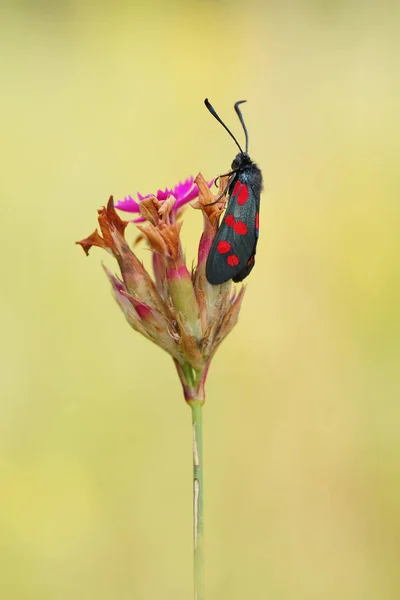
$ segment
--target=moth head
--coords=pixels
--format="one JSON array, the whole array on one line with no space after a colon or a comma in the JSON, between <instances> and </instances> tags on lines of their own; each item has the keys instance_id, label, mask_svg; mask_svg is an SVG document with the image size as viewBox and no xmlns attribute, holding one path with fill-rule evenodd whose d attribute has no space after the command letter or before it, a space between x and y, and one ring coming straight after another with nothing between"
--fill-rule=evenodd
<instances>
[{"instance_id":1,"label":"moth head","mask_svg":"<svg viewBox=\"0 0 400 600\"><path fill-rule=\"evenodd\" d=\"M237 155L233 161L231 166L232 170L238 170L243 167L250 164L252 162L247 152L242 152L237 154Z\"/></svg>"}]
</instances>

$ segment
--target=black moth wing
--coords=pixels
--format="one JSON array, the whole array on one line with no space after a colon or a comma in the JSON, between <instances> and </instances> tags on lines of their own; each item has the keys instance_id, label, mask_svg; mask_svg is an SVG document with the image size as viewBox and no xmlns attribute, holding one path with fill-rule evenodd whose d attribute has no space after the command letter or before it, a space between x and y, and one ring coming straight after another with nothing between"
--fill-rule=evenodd
<instances>
[{"instance_id":1,"label":"black moth wing","mask_svg":"<svg viewBox=\"0 0 400 600\"><path fill-rule=\"evenodd\" d=\"M233 278L232 276L232 280L236 283L240 282L248 276L255 265L255 257L257 244L258 240L258 236L257 235L254 247L251 255L246 264L241 271L239 271Z\"/></svg>"},{"instance_id":2,"label":"black moth wing","mask_svg":"<svg viewBox=\"0 0 400 600\"><path fill-rule=\"evenodd\" d=\"M262 184L261 171L255 164L251 163L240 169L229 185L229 199L227 208L210 251L206 267L206 276L209 283L216 285L232 279L236 282L243 280L250 272L254 265L254 257L258 236L258 215L260 203L260 196Z\"/></svg>"}]
</instances>

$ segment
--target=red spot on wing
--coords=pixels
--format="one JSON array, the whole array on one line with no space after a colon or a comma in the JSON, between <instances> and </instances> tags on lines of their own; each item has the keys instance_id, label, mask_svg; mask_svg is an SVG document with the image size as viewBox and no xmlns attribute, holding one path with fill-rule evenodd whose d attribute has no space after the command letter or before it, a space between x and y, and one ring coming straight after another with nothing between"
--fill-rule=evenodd
<instances>
[{"instance_id":1,"label":"red spot on wing","mask_svg":"<svg viewBox=\"0 0 400 600\"><path fill-rule=\"evenodd\" d=\"M250 266L254 261L254 255L252 255L247 262L247 266Z\"/></svg>"},{"instance_id":2,"label":"red spot on wing","mask_svg":"<svg viewBox=\"0 0 400 600\"><path fill-rule=\"evenodd\" d=\"M222 240L218 243L217 248L217 249L220 254L224 254L230 251L231 249L231 244L228 242L224 240Z\"/></svg>"},{"instance_id":3,"label":"red spot on wing","mask_svg":"<svg viewBox=\"0 0 400 600\"><path fill-rule=\"evenodd\" d=\"M240 188L239 193L237 200L238 205L242 205L246 203L249 197L249 193L247 185L243 183Z\"/></svg>"},{"instance_id":4,"label":"red spot on wing","mask_svg":"<svg viewBox=\"0 0 400 600\"><path fill-rule=\"evenodd\" d=\"M227 214L225 218L225 223L229 226L233 226L235 221L234 216L230 214Z\"/></svg>"},{"instance_id":5,"label":"red spot on wing","mask_svg":"<svg viewBox=\"0 0 400 600\"><path fill-rule=\"evenodd\" d=\"M259 214L257 211L256 215L255 226L258 231L259 228Z\"/></svg>"},{"instance_id":6,"label":"red spot on wing","mask_svg":"<svg viewBox=\"0 0 400 600\"><path fill-rule=\"evenodd\" d=\"M243 235L247 234L248 229L245 223L240 221L238 221L234 223L233 228L236 234Z\"/></svg>"},{"instance_id":7,"label":"red spot on wing","mask_svg":"<svg viewBox=\"0 0 400 600\"><path fill-rule=\"evenodd\" d=\"M235 185L232 195L234 196L238 195L240 187L241 187L241 182L238 180Z\"/></svg>"},{"instance_id":8,"label":"red spot on wing","mask_svg":"<svg viewBox=\"0 0 400 600\"><path fill-rule=\"evenodd\" d=\"M229 265L233 267L238 265L240 261L239 260L238 256L234 254L232 254L227 257L228 266Z\"/></svg>"}]
</instances>

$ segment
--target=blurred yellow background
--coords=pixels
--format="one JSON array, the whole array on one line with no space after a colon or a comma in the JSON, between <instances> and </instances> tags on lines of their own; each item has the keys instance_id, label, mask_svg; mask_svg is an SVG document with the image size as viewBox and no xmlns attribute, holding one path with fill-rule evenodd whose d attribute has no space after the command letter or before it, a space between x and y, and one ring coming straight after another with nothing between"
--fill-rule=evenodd
<instances>
[{"instance_id":1,"label":"blurred yellow background","mask_svg":"<svg viewBox=\"0 0 400 600\"><path fill-rule=\"evenodd\" d=\"M209 373L205 414L205 492L207 599L267 599L280 600L393 600L400 597L399 281L399 5L369 1L289 2L97 2L20 0L1 8L1 113L2 161L0 223L2 230L0 461L0 598L6 600L75 600L186 599L192 596L191 436L190 417L171 358L130 329L112 298L100 262L108 257L95 248L88 259L74 242L90 234L96 225L96 211L109 197L154 191L200 171L209 179L227 170L236 152L235 144L202 105L206 95L241 141L243 136L232 107L235 100L247 98L243 110L250 134L250 154L263 170L265 180L256 268L249 279L239 324L215 357ZM190 264L202 226L199 212L187 209L183 232Z\"/></svg>"}]
</instances>

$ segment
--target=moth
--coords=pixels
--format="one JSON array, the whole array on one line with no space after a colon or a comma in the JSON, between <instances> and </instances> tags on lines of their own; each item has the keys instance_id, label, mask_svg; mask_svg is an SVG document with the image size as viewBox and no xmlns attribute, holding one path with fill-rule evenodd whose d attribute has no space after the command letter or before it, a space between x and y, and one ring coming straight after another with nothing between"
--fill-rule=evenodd
<instances>
[{"instance_id":1,"label":"moth","mask_svg":"<svg viewBox=\"0 0 400 600\"><path fill-rule=\"evenodd\" d=\"M260 197L262 189L262 174L260 169L251 159L248 153L248 132L239 106L246 101L242 100L236 102L234 107L244 131L246 147L243 151L236 138L221 119L207 99L204 100L207 108L214 117L225 129L234 140L240 151L233 160L230 172L224 176L229 176L227 188L223 195L227 194L228 198L227 207L223 218L210 250L206 265L206 276L209 283L215 285L221 284L231 279L235 282L239 282L246 278L254 267L259 231L259 219Z\"/></svg>"}]
</instances>

